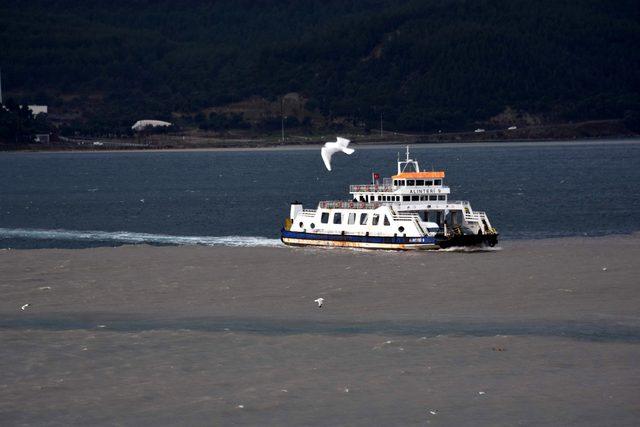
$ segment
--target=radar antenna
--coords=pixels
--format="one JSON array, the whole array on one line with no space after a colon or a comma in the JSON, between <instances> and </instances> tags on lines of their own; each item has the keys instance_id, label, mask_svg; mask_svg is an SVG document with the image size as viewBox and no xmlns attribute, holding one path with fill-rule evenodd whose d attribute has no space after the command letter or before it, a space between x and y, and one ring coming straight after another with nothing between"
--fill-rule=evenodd
<instances>
[{"instance_id":1,"label":"radar antenna","mask_svg":"<svg viewBox=\"0 0 640 427\"><path fill-rule=\"evenodd\" d=\"M406 158L403 162L398 159L398 174L406 172L421 172L419 167L418 162L410 158L410 154L409 145L406 145ZM398 157L399 159L399 152Z\"/></svg>"}]
</instances>

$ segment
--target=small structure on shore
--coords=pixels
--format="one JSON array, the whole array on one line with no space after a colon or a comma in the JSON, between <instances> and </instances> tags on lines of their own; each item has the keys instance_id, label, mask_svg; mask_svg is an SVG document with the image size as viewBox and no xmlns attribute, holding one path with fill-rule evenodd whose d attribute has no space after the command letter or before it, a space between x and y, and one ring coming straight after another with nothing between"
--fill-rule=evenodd
<instances>
[{"instance_id":1,"label":"small structure on shore","mask_svg":"<svg viewBox=\"0 0 640 427\"><path fill-rule=\"evenodd\" d=\"M173 124L165 121L155 120L139 120L132 126L132 130L137 132L145 130L149 130L153 128L162 127L169 127Z\"/></svg>"},{"instance_id":2,"label":"small structure on shore","mask_svg":"<svg viewBox=\"0 0 640 427\"><path fill-rule=\"evenodd\" d=\"M144 137L145 145L150 146L152 142L151 137L152 134L158 134L165 133L173 128L173 124L169 122L158 120L139 120L130 128L137 134L138 143L141 143Z\"/></svg>"},{"instance_id":3,"label":"small structure on shore","mask_svg":"<svg viewBox=\"0 0 640 427\"><path fill-rule=\"evenodd\" d=\"M48 133L44 134L36 134L35 137L34 141L37 143L42 143L46 144L50 143L50 134Z\"/></svg>"},{"instance_id":4,"label":"small structure on shore","mask_svg":"<svg viewBox=\"0 0 640 427\"><path fill-rule=\"evenodd\" d=\"M39 114L48 114L48 106L46 105L28 105L27 107L31 112L34 117L38 115Z\"/></svg>"}]
</instances>

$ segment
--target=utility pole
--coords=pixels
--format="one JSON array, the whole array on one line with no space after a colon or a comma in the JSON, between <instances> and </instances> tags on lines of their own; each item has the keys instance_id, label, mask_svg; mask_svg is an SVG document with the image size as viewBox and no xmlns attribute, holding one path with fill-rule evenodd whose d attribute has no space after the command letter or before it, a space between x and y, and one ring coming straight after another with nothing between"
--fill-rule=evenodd
<instances>
[{"instance_id":1,"label":"utility pole","mask_svg":"<svg viewBox=\"0 0 640 427\"><path fill-rule=\"evenodd\" d=\"M284 95L281 99L281 141L284 145L285 140L284 129L284 114L283 109L284 99Z\"/></svg>"},{"instance_id":2,"label":"utility pole","mask_svg":"<svg viewBox=\"0 0 640 427\"><path fill-rule=\"evenodd\" d=\"M0 104L4 103L3 102L2 95L2 82L1 71L1 67L0 69Z\"/></svg>"},{"instance_id":3,"label":"utility pole","mask_svg":"<svg viewBox=\"0 0 640 427\"><path fill-rule=\"evenodd\" d=\"M382 138L383 134L383 113L381 110L380 117L380 135Z\"/></svg>"}]
</instances>

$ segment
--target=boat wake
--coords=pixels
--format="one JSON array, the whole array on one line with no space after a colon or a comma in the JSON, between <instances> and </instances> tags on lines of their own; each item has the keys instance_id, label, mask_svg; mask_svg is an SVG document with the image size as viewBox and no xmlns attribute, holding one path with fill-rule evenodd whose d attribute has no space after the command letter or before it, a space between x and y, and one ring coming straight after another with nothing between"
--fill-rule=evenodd
<instances>
[{"instance_id":1,"label":"boat wake","mask_svg":"<svg viewBox=\"0 0 640 427\"><path fill-rule=\"evenodd\" d=\"M282 246L281 240L264 237L250 236L182 236L118 231L114 232L98 231L54 230L30 229L14 229L0 228L0 238L46 240L84 241L105 242L111 242L123 244L147 244L180 245L224 246L239 247L278 247Z\"/></svg>"},{"instance_id":2,"label":"boat wake","mask_svg":"<svg viewBox=\"0 0 640 427\"><path fill-rule=\"evenodd\" d=\"M488 246L454 246L449 248L440 249L437 251L448 252L488 252L501 251L502 249L501 247L497 246L492 247Z\"/></svg>"}]
</instances>

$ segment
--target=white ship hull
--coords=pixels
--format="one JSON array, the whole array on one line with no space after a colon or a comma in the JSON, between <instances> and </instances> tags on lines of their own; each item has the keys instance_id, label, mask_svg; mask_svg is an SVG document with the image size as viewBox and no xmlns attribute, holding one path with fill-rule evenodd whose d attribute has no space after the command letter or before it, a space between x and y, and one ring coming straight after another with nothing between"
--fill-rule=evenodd
<instances>
[{"instance_id":1,"label":"white ship hull","mask_svg":"<svg viewBox=\"0 0 640 427\"><path fill-rule=\"evenodd\" d=\"M350 248L373 249L404 250L431 250L440 249L440 246L436 244L416 244L394 243L380 243L358 242L345 241L305 239L283 237L282 242L288 245L295 246L313 246L336 247Z\"/></svg>"}]
</instances>

